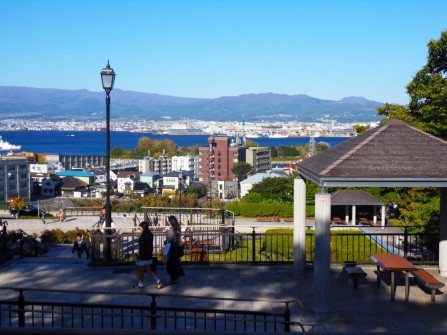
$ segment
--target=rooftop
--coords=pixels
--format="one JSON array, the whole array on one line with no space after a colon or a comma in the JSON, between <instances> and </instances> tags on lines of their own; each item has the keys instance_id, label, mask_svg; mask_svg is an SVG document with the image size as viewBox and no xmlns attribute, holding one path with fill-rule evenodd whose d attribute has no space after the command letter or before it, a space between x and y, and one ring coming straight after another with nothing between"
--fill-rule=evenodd
<instances>
[{"instance_id":1,"label":"rooftop","mask_svg":"<svg viewBox=\"0 0 447 335\"><path fill-rule=\"evenodd\" d=\"M87 171L79 171L65 170L67 171L62 171L57 173L58 176L64 176L81 177L93 177L96 175L92 173Z\"/></svg>"},{"instance_id":2,"label":"rooftop","mask_svg":"<svg viewBox=\"0 0 447 335\"><path fill-rule=\"evenodd\" d=\"M413 127L399 120L393 119L379 126L340 144L319 153L298 163L300 174L322 186L420 186L426 187L433 186L447 186L447 142Z\"/></svg>"}]
</instances>

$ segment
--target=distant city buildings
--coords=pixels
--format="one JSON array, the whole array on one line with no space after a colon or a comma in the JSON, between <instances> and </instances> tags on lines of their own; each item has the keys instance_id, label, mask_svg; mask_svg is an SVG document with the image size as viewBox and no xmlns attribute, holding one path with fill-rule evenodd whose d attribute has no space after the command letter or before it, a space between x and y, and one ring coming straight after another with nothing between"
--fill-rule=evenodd
<instances>
[{"instance_id":1,"label":"distant city buildings","mask_svg":"<svg viewBox=\"0 0 447 335\"><path fill-rule=\"evenodd\" d=\"M249 147L246 151L246 162L253 166L253 170L252 174L260 173L262 172L266 172L271 169L271 152L269 147Z\"/></svg>"},{"instance_id":2,"label":"distant city buildings","mask_svg":"<svg viewBox=\"0 0 447 335\"><path fill-rule=\"evenodd\" d=\"M156 172L162 175L172 171L172 163L171 158L167 157L163 149L163 154L157 158L151 157L149 151L148 155L141 160L139 160L138 167L139 172L144 173L151 171Z\"/></svg>"},{"instance_id":3,"label":"distant city buildings","mask_svg":"<svg viewBox=\"0 0 447 335\"><path fill-rule=\"evenodd\" d=\"M26 200L30 200L31 186L29 171L29 161L27 158L7 157L0 157L0 202L5 202L12 197L16 197L18 196Z\"/></svg>"},{"instance_id":4,"label":"distant city buildings","mask_svg":"<svg viewBox=\"0 0 447 335\"><path fill-rule=\"evenodd\" d=\"M246 157L246 147L240 143L231 143L230 137L224 136L220 137L208 137L208 146L204 147L199 147L199 182L209 185L212 180L223 180L228 179L232 180L235 178L231 170L236 163L245 161Z\"/></svg>"},{"instance_id":5,"label":"distant city buildings","mask_svg":"<svg viewBox=\"0 0 447 335\"><path fill-rule=\"evenodd\" d=\"M198 178L199 176L199 156L197 155L189 155L185 156L175 156L171 157L172 163L172 171L189 171L194 173L194 178Z\"/></svg>"}]
</instances>

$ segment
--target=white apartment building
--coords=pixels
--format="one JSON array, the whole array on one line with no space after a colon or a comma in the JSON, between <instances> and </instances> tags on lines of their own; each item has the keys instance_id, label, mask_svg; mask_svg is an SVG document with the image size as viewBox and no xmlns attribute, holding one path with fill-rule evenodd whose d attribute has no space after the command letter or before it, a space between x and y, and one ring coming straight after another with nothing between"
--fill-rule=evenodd
<instances>
[{"instance_id":1,"label":"white apartment building","mask_svg":"<svg viewBox=\"0 0 447 335\"><path fill-rule=\"evenodd\" d=\"M54 174L58 172L59 171L54 171L56 170L54 165L50 163L31 163L33 164L29 164L29 167L30 173L35 173L50 174Z\"/></svg>"},{"instance_id":2,"label":"white apartment building","mask_svg":"<svg viewBox=\"0 0 447 335\"><path fill-rule=\"evenodd\" d=\"M186 156L174 156L171 158L172 164L172 171L187 171L194 172L194 178L198 178L199 172L199 156L197 155L190 155Z\"/></svg>"},{"instance_id":3,"label":"white apartment building","mask_svg":"<svg viewBox=\"0 0 447 335\"><path fill-rule=\"evenodd\" d=\"M6 202L10 198L14 196L19 196L26 200L30 200L30 183L29 166L30 162L27 158L7 157L2 157L0 160L0 202Z\"/></svg>"},{"instance_id":4,"label":"white apartment building","mask_svg":"<svg viewBox=\"0 0 447 335\"><path fill-rule=\"evenodd\" d=\"M172 163L171 159L166 156L164 152L163 151L163 155L162 155L158 158L153 158L155 157L148 156L141 160L139 160L138 168L139 172L144 173L148 172L149 171L153 171L158 173L161 175L163 175L172 171Z\"/></svg>"}]
</instances>

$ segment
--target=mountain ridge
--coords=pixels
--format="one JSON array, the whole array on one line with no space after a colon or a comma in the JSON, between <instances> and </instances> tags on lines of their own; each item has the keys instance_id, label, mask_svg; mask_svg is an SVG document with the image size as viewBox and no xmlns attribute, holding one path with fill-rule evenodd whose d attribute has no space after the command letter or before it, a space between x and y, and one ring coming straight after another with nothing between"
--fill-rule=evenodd
<instances>
[{"instance_id":1,"label":"mountain ridge","mask_svg":"<svg viewBox=\"0 0 447 335\"><path fill-rule=\"evenodd\" d=\"M141 119L160 120L169 117L173 120L188 119L193 119L223 121L234 121L244 119L248 121L277 120L317 121L323 118L337 120L341 122L354 121L375 121L380 120L375 109L385 104L369 100L363 97L346 97L339 100L327 100L315 98L304 94L293 95L272 93L248 93L235 96L224 96L216 98L191 98L116 89L111 92L111 119L119 119L136 120ZM105 92L94 92L84 89L70 90L47 88L38 88L15 86L0 86L0 119L31 117L38 119L97 120L104 119L105 109Z\"/></svg>"}]
</instances>

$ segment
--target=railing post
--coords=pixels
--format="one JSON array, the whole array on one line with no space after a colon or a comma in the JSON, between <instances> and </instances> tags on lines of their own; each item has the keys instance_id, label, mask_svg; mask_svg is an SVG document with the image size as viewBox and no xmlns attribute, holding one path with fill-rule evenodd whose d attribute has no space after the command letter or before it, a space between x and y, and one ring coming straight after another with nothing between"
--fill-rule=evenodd
<instances>
[{"instance_id":1,"label":"railing post","mask_svg":"<svg viewBox=\"0 0 447 335\"><path fill-rule=\"evenodd\" d=\"M226 210L222 209L222 225L225 225L225 211Z\"/></svg>"},{"instance_id":2,"label":"railing post","mask_svg":"<svg viewBox=\"0 0 447 335\"><path fill-rule=\"evenodd\" d=\"M18 326L21 327L25 327L25 300L23 294L23 290L21 289L19 290L18 305Z\"/></svg>"},{"instance_id":3,"label":"railing post","mask_svg":"<svg viewBox=\"0 0 447 335\"><path fill-rule=\"evenodd\" d=\"M23 234L22 232L20 239L20 259L23 259L24 257L24 248L23 244L24 244L23 240L24 236L23 238Z\"/></svg>"},{"instance_id":4,"label":"railing post","mask_svg":"<svg viewBox=\"0 0 447 335\"><path fill-rule=\"evenodd\" d=\"M156 329L157 325L157 321L156 312L157 310L155 298L156 298L156 295L151 295L152 299L151 306L150 304L151 322L151 329L154 330Z\"/></svg>"},{"instance_id":5,"label":"railing post","mask_svg":"<svg viewBox=\"0 0 447 335\"><path fill-rule=\"evenodd\" d=\"M7 231L6 227L7 223L6 220L4 223L0 218L0 226L2 226L2 251L3 255L6 255L7 251Z\"/></svg>"},{"instance_id":6,"label":"railing post","mask_svg":"<svg viewBox=\"0 0 447 335\"><path fill-rule=\"evenodd\" d=\"M254 266L256 263L256 238L255 227L252 227L253 231L252 229L252 262Z\"/></svg>"},{"instance_id":7,"label":"railing post","mask_svg":"<svg viewBox=\"0 0 447 335\"><path fill-rule=\"evenodd\" d=\"M289 302L285 302L286 306L285 305L284 316L284 332L290 332L290 314Z\"/></svg>"},{"instance_id":8,"label":"railing post","mask_svg":"<svg viewBox=\"0 0 447 335\"><path fill-rule=\"evenodd\" d=\"M407 250L408 246L408 227L404 227L404 258L407 259L408 254Z\"/></svg>"},{"instance_id":9,"label":"railing post","mask_svg":"<svg viewBox=\"0 0 447 335\"><path fill-rule=\"evenodd\" d=\"M96 243L97 243L95 235L96 235L95 231L93 234L90 234L91 241L90 246L90 254L92 265L96 265Z\"/></svg>"}]
</instances>

